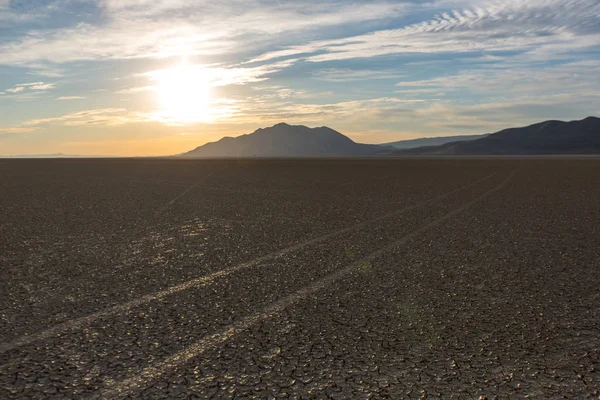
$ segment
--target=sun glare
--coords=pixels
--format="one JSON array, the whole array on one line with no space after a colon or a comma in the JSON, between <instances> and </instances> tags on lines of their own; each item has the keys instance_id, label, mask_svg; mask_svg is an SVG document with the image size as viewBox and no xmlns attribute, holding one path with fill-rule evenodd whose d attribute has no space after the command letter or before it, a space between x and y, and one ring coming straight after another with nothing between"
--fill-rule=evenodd
<instances>
[{"instance_id":1,"label":"sun glare","mask_svg":"<svg viewBox=\"0 0 600 400\"><path fill-rule=\"evenodd\" d=\"M186 65L182 65L178 67L161 71L157 77L158 83L156 88L161 106L160 117L167 120L180 123L203 122L210 120L210 96L209 79L202 69Z\"/></svg>"}]
</instances>

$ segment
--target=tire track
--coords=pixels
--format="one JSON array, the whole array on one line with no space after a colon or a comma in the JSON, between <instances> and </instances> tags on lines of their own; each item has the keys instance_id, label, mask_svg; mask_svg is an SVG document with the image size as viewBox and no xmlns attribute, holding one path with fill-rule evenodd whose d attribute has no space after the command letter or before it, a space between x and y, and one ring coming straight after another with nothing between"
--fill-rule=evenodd
<instances>
[{"instance_id":1,"label":"tire track","mask_svg":"<svg viewBox=\"0 0 600 400\"><path fill-rule=\"evenodd\" d=\"M194 189L200 186L200 184L205 182L207 178L209 178L215 174L217 172L212 172L207 175L203 178L191 186L190 186L172 199L172 200L167 203L167 205L157 212L159 213L172 206L178 200L183 197L189 192Z\"/></svg>"},{"instance_id":2,"label":"tire track","mask_svg":"<svg viewBox=\"0 0 600 400\"><path fill-rule=\"evenodd\" d=\"M360 260L349 265L282 299L267 307L263 311L247 317L217 333L205 337L185 349L170 356L165 359L143 369L135 375L102 390L97 394L87 397L91 399L110 399L121 398L128 395L134 390L146 387L161 376L183 365L189 361L201 355L206 351L215 347L256 324L264 320L275 317L289 307L305 299L310 295L323 289L357 269L361 263L375 259L387 251L405 243L424 232L438 225L459 214L485 198L503 188L512 178L517 171L513 171L507 178L498 185L459 207L440 217L403 236L394 242L375 251Z\"/></svg>"},{"instance_id":3,"label":"tire track","mask_svg":"<svg viewBox=\"0 0 600 400\"><path fill-rule=\"evenodd\" d=\"M445 198L453 194L477 185L492 178L495 172L476 181L440 195L366 221L319 236L276 251L244 263L220 270L208 275L193 279L157 292L142 296L136 299L104 309L88 315L69 320L43 331L34 334L23 336L12 341L0 344L0 354L19 347L60 335L66 332L83 328L91 324L98 319L126 312L133 308L164 298L170 295L190 289L206 285L217 279L225 277L239 271L251 268L265 262L329 239L338 235L358 230L372 223L407 212ZM173 203L199 184L199 183L187 189L174 198L169 205L163 207L166 209Z\"/></svg>"}]
</instances>

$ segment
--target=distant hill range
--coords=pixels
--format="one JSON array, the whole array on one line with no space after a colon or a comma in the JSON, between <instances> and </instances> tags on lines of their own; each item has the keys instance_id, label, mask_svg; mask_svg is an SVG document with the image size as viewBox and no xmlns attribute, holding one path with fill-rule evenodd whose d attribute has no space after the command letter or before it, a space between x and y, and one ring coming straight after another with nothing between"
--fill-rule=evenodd
<instances>
[{"instance_id":1,"label":"distant hill range","mask_svg":"<svg viewBox=\"0 0 600 400\"><path fill-rule=\"evenodd\" d=\"M36 154L14 155L0 155L0 158L22 158L26 159L39 158L45 159L46 158L117 158L114 156L105 156L91 155L93 156L87 155L78 155L58 153L54 153L50 154Z\"/></svg>"},{"instance_id":2,"label":"distant hill range","mask_svg":"<svg viewBox=\"0 0 600 400\"><path fill-rule=\"evenodd\" d=\"M408 155L549 155L572 154L600 154L600 118L589 117L582 120L566 122L552 120L531 125L526 127L506 129L474 140L446 143L441 145L420 147L393 151L389 155L399 156Z\"/></svg>"},{"instance_id":3,"label":"distant hill range","mask_svg":"<svg viewBox=\"0 0 600 400\"><path fill-rule=\"evenodd\" d=\"M445 137L433 137L413 139L409 140L405 140L381 144L384 146L391 146L397 149L408 149L420 147L442 145L447 143L463 141L468 141L482 138L489 135L484 134L482 135L451 136Z\"/></svg>"},{"instance_id":4,"label":"distant hill range","mask_svg":"<svg viewBox=\"0 0 600 400\"><path fill-rule=\"evenodd\" d=\"M225 137L216 142L211 142L183 154L180 156L194 158L218 158L241 157L325 157L348 156L365 156L379 154L392 151L393 147L357 143L340 133L328 127L309 128L305 126L292 126L284 123L280 123L268 128L259 129L252 133L236 137Z\"/></svg>"},{"instance_id":5,"label":"distant hill range","mask_svg":"<svg viewBox=\"0 0 600 400\"><path fill-rule=\"evenodd\" d=\"M600 118L590 117L579 121L548 121L535 124L526 127L506 129L492 134L417 139L390 143L381 145L361 144L328 127L309 128L305 126L296 126L280 123L268 128L259 129L252 133L236 137L226 137L216 142L208 143L179 156L194 158L273 157L321 157L386 155L390 156L479 155L527 155L600 154Z\"/></svg>"}]
</instances>

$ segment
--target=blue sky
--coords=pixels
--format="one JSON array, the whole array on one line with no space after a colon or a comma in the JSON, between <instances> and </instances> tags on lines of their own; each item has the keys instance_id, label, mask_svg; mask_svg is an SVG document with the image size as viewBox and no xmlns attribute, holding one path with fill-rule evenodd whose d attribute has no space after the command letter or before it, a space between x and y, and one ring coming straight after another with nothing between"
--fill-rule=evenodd
<instances>
[{"instance_id":1,"label":"blue sky","mask_svg":"<svg viewBox=\"0 0 600 400\"><path fill-rule=\"evenodd\" d=\"M600 114L600 0L554 0L320 1L254 0L215 1L197 0L0 0L0 154L52 153L130 155L157 155L181 152L226 135L234 136L279 122L332 127L361 142L376 143L427 136L445 136L489 132L548 119L572 120Z\"/></svg>"}]
</instances>

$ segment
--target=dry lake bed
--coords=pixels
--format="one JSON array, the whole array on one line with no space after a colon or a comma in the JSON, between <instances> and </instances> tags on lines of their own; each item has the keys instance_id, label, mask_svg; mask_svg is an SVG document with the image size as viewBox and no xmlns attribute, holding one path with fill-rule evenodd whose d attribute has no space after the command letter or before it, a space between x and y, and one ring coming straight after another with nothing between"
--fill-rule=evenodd
<instances>
[{"instance_id":1,"label":"dry lake bed","mask_svg":"<svg viewBox=\"0 0 600 400\"><path fill-rule=\"evenodd\" d=\"M566 158L262 160L86 159L56 160L0 160L0 399L231 398L331 398L336 399L501 398L598 398L600 394L600 158Z\"/></svg>"}]
</instances>

